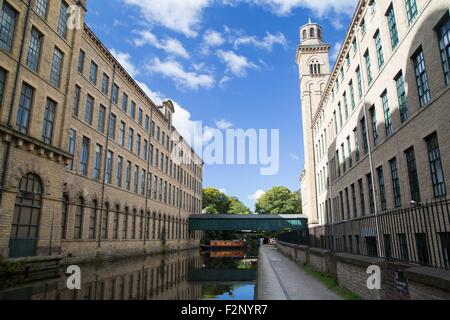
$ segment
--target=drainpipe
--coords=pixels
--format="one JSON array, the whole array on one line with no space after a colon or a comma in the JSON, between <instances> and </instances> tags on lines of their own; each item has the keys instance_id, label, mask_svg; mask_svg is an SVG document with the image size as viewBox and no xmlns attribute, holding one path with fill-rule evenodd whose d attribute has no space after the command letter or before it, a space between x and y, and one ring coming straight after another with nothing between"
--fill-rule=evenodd
<instances>
[{"instance_id":1,"label":"drainpipe","mask_svg":"<svg viewBox=\"0 0 450 320\"><path fill-rule=\"evenodd\" d=\"M22 65L23 55L23 50L24 50L26 34L30 24L30 18L32 7L32 0L28 0L28 7L26 15L25 25L23 29L22 35L22 39L19 51L19 57L17 65L15 78L12 92L12 96L9 110L7 123L8 127L13 128L12 119L12 114L14 107L14 102L17 95L17 90L19 82L20 73ZM11 148L11 141L7 141L4 163L3 164L3 170L1 178L0 193L0 207L2 203L3 194L6 184L7 173L9 169L9 165Z\"/></svg>"},{"instance_id":2,"label":"drainpipe","mask_svg":"<svg viewBox=\"0 0 450 320\"><path fill-rule=\"evenodd\" d=\"M103 168L102 173L103 171L102 185L101 194L100 215L100 219L98 235L98 247L101 247L101 234L103 218L104 197L106 181L106 167L110 136L109 135L110 131L112 107L112 96L116 73L117 65L114 61L113 68L113 73L111 85L111 95L109 99L109 112L107 130L106 136L105 149L103 163Z\"/></svg>"}]
</instances>

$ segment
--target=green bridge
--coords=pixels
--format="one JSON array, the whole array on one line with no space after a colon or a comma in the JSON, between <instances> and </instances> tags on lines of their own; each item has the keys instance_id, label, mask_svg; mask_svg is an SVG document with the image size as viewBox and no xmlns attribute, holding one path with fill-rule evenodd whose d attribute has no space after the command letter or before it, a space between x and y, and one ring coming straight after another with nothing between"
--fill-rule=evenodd
<instances>
[{"instance_id":1,"label":"green bridge","mask_svg":"<svg viewBox=\"0 0 450 320\"><path fill-rule=\"evenodd\" d=\"M260 215L256 214L244 215L220 215L196 214L189 216L189 230L194 231L250 231L257 232L270 231L279 232L288 230L292 231L303 230L308 230L308 221L306 215Z\"/></svg>"}]
</instances>

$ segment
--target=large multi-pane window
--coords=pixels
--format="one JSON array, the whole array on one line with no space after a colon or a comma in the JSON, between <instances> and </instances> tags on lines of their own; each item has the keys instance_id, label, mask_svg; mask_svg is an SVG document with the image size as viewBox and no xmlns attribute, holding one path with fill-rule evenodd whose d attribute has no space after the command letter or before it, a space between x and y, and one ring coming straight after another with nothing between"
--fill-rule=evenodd
<instances>
[{"instance_id":1,"label":"large multi-pane window","mask_svg":"<svg viewBox=\"0 0 450 320\"><path fill-rule=\"evenodd\" d=\"M414 201L419 202L421 201L420 190L419 182L416 163L415 154L414 148L412 147L405 151L405 157L406 155L408 173L409 181L410 186L411 198Z\"/></svg>"},{"instance_id":2,"label":"large multi-pane window","mask_svg":"<svg viewBox=\"0 0 450 320\"><path fill-rule=\"evenodd\" d=\"M94 98L88 94L86 102L85 115L85 122L91 125L92 125L93 117L94 102Z\"/></svg>"},{"instance_id":3,"label":"large multi-pane window","mask_svg":"<svg viewBox=\"0 0 450 320\"><path fill-rule=\"evenodd\" d=\"M355 149L355 157L357 163L360 159L360 152L359 137L358 128L356 127L353 131L354 135Z\"/></svg>"},{"instance_id":4,"label":"large multi-pane window","mask_svg":"<svg viewBox=\"0 0 450 320\"><path fill-rule=\"evenodd\" d=\"M15 26L16 26L17 12L5 1L3 1L2 9L1 13L0 22L0 48L9 52L11 51L13 36L14 38Z\"/></svg>"},{"instance_id":5,"label":"large multi-pane window","mask_svg":"<svg viewBox=\"0 0 450 320\"><path fill-rule=\"evenodd\" d=\"M106 107L105 107L102 105L100 105L98 117L98 121L97 128L101 133L104 133L105 129L106 113Z\"/></svg>"},{"instance_id":6,"label":"large multi-pane window","mask_svg":"<svg viewBox=\"0 0 450 320\"><path fill-rule=\"evenodd\" d=\"M112 178L113 157L113 154L109 149L107 153L106 164L105 177L105 181L107 184L111 184Z\"/></svg>"},{"instance_id":7,"label":"large multi-pane window","mask_svg":"<svg viewBox=\"0 0 450 320\"><path fill-rule=\"evenodd\" d=\"M398 172L397 164L397 160L398 159L394 158L393 159L389 161L391 172L392 185L393 189L394 203L395 207L400 207L401 205L401 193L399 177Z\"/></svg>"},{"instance_id":8,"label":"large multi-pane window","mask_svg":"<svg viewBox=\"0 0 450 320\"><path fill-rule=\"evenodd\" d=\"M25 134L28 134L30 117L31 115L31 111L33 100L34 89L30 86L24 83L23 83L19 102L19 106L16 119L16 126L17 130Z\"/></svg>"},{"instance_id":9,"label":"large multi-pane window","mask_svg":"<svg viewBox=\"0 0 450 320\"><path fill-rule=\"evenodd\" d=\"M105 207L106 207L104 212L103 213L101 221L101 237L102 239L106 239L108 238L108 234L109 216L109 204L107 203L106 202Z\"/></svg>"},{"instance_id":10,"label":"large multi-pane window","mask_svg":"<svg viewBox=\"0 0 450 320\"><path fill-rule=\"evenodd\" d=\"M144 196L145 194L145 187L146 173L145 169L141 169L141 195Z\"/></svg>"},{"instance_id":11,"label":"large multi-pane window","mask_svg":"<svg viewBox=\"0 0 450 320\"><path fill-rule=\"evenodd\" d=\"M385 132L387 137L391 136L393 133L393 125L390 107L389 104L387 93L387 91L385 91L382 95L382 102L384 115L385 125Z\"/></svg>"},{"instance_id":12,"label":"large multi-pane window","mask_svg":"<svg viewBox=\"0 0 450 320\"><path fill-rule=\"evenodd\" d=\"M122 188L122 177L123 161L123 157L119 156L118 157L117 169L116 174L116 186L120 188L121 186Z\"/></svg>"},{"instance_id":13,"label":"large multi-pane window","mask_svg":"<svg viewBox=\"0 0 450 320\"><path fill-rule=\"evenodd\" d=\"M130 190L131 173L131 162L129 161L127 161L125 177L126 190Z\"/></svg>"},{"instance_id":14,"label":"large multi-pane window","mask_svg":"<svg viewBox=\"0 0 450 320\"><path fill-rule=\"evenodd\" d=\"M105 73L103 73L102 84L102 93L107 96L109 92L109 76Z\"/></svg>"},{"instance_id":15,"label":"large multi-pane window","mask_svg":"<svg viewBox=\"0 0 450 320\"><path fill-rule=\"evenodd\" d=\"M395 79L396 83L397 95L399 107L400 117L402 123L406 122L408 120L409 116L409 110L407 102L407 98L406 94L404 77L402 72L400 72Z\"/></svg>"},{"instance_id":16,"label":"large multi-pane window","mask_svg":"<svg viewBox=\"0 0 450 320\"><path fill-rule=\"evenodd\" d=\"M119 129L119 142L123 147L125 144L125 122L121 121Z\"/></svg>"},{"instance_id":17,"label":"large multi-pane window","mask_svg":"<svg viewBox=\"0 0 450 320\"><path fill-rule=\"evenodd\" d=\"M399 42L398 32L395 14L395 13L392 3L386 13L386 17L387 17L390 34L391 44L393 49L396 48Z\"/></svg>"},{"instance_id":18,"label":"large multi-pane window","mask_svg":"<svg viewBox=\"0 0 450 320\"><path fill-rule=\"evenodd\" d=\"M82 74L84 70L85 58L85 52L82 50L80 50L78 60L78 64L77 69L78 67L78 72Z\"/></svg>"},{"instance_id":19,"label":"large multi-pane window","mask_svg":"<svg viewBox=\"0 0 450 320\"><path fill-rule=\"evenodd\" d=\"M374 144L375 146L378 145L379 141L379 136L377 127L377 123L375 106L372 106L369 111L371 119L372 132Z\"/></svg>"},{"instance_id":20,"label":"large multi-pane window","mask_svg":"<svg viewBox=\"0 0 450 320\"><path fill-rule=\"evenodd\" d=\"M94 161L93 176L93 177L95 180L99 180L100 178L101 166L102 150L102 146L98 144L96 144Z\"/></svg>"},{"instance_id":21,"label":"large multi-pane window","mask_svg":"<svg viewBox=\"0 0 450 320\"><path fill-rule=\"evenodd\" d=\"M3 97L4 89L6 81L6 71L4 69L0 68L0 107L3 101Z\"/></svg>"},{"instance_id":22,"label":"large multi-pane window","mask_svg":"<svg viewBox=\"0 0 450 320\"><path fill-rule=\"evenodd\" d=\"M55 119L56 109L56 102L50 99L47 99L44 115L43 123L42 138L45 144L51 144L52 142L53 132Z\"/></svg>"},{"instance_id":23,"label":"large multi-pane window","mask_svg":"<svg viewBox=\"0 0 450 320\"><path fill-rule=\"evenodd\" d=\"M362 79L360 67L358 65L358 68L356 70L358 86L358 92L359 98L361 98L363 93L362 83Z\"/></svg>"},{"instance_id":24,"label":"large multi-pane window","mask_svg":"<svg viewBox=\"0 0 450 320\"><path fill-rule=\"evenodd\" d=\"M127 113L128 105L128 95L125 93L123 93L122 100L122 111L126 113Z\"/></svg>"},{"instance_id":25,"label":"large multi-pane window","mask_svg":"<svg viewBox=\"0 0 450 320\"><path fill-rule=\"evenodd\" d=\"M48 0L36 0L35 11L38 16L45 20L47 16L48 6Z\"/></svg>"},{"instance_id":26,"label":"large multi-pane window","mask_svg":"<svg viewBox=\"0 0 450 320\"><path fill-rule=\"evenodd\" d=\"M133 150L133 144L134 134L134 130L131 128L129 128L128 141L128 149L131 153Z\"/></svg>"},{"instance_id":27,"label":"large multi-pane window","mask_svg":"<svg viewBox=\"0 0 450 320\"><path fill-rule=\"evenodd\" d=\"M439 45L441 58L443 66L445 81L446 85L450 85L450 15L447 15L445 19L441 24L438 29Z\"/></svg>"},{"instance_id":28,"label":"large multi-pane window","mask_svg":"<svg viewBox=\"0 0 450 320\"><path fill-rule=\"evenodd\" d=\"M356 107L354 91L353 81L350 81L349 86L350 92L350 96L352 109L353 111Z\"/></svg>"},{"instance_id":29,"label":"large multi-pane window","mask_svg":"<svg viewBox=\"0 0 450 320\"><path fill-rule=\"evenodd\" d=\"M385 183L384 176L383 168L382 166L378 168L377 167L377 172L379 188L380 200L381 206L381 210L386 210L387 208L386 191L385 187Z\"/></svg>"},{"instance_id":30,"label":"large multi-pane window","mask_svg":"<svg viewBox=\"0 0 450 320\"><path fill-rule=\"evenodd\" d=\"M67 4L63 1L61 1L61 5L59 17L58 21L57 30L58 33L61 37L66 38L67 34L68 24L68 14L69 16L68 8L69 8Z\"/></svg>"},{"instance_id":31,"label":"large multi-pane window","mask_svg":"<svg viewBox=\"0 0 450 320\"><path fill-rule=\"evenodd\" d=\"M77 239L81 239L82 237L83 222L84 210L84 206L85 206L83 198L79 198L79 202L76 207L75 215L74 228L74 238Z\"/></svg>"},{"instance_id":32,"label":"large multi-pane window","mask_svg":"<svg viewBox=\"0 0 450 320\"><path fill-rule=\"evenodd\" d=\"M72 155L76 154L75 153L76 143L76 131L72 129L70 129L69 134L68 149L68 153ZM68 164L66 169L73 170L73 161L74 160L70 159Z\"/></svg>"},{"instance_id":33,"label":"large multi-pane window","mask_svg":"<svg viewBox=\"0 0 450 320\"><path fill-rule=\"evenodd\" d=\"M118 103L119 88L117 84L114 83L113 85L112 92L112 102L116 104Z\"/></svg>"},{"instance_id":34,"label":"large multi-pane window","mask_svg":"<svg viewBox=\"0 0 450 320\"><path fill-rule=\"evenodd\" d=\"M51 70L50 77L50 81L54 86L59 87L60 85L63 62L63 58L64 56L62 52L62 51L55 47L53 54Z\"/></svg>"},{"instance_id":35,"label":"large multi-pane window","mask_svg":"<svg viewBox=\"0 0 450 320\"><path fill-rule=\"evenodd\" d=\"M34 71L37 71L40 59L41 50L42 46L43 35L36 29L32 28L30 39L29 47L27 57L26 63L28 67Z\"/></svg>"},{"instance_id":36,"label":"large multi-pane window","mask_svg":"<svg viewBox=\"0 0 450 320\"><path fill-rule=\"evenodd\" d=\"M378 29L374 37L376 50L377 56L378 67L381 68L384 64L384 57L382 43L380 33Z\"/></svg>"},{"instance_id":37,"label":"large multi-pane window","mask_svg":"<svg viewBox=\"0 0 450 320\"><path fill-rule=\"evenodd\" d=\"M95 62L91 61L91 63L89 73L89 81L96 86L97 84L97 82L98 66Z\"/></svg>"},{"instance_id":38,"label":"large multi-pane window","mask_svg":"<svg viewBox=\"0 0 450 320\"><path fill-rule=\"evenodd\" d=\"M96 235L97 223L97 215L98 205L97 201L94 201L93 206L91 209L91 213L89 223L89 239L95 239Z\"/></svg>"},{"instance_id":39,"label":"large multi-pane window","mask_svg":"<svg viewBox=\"0 0 450 320\"><path fill-rule=\"evenodd\" d=\"M407 16L409 24L410 24L414 21L418 14L418 10L416 0L405 0L405 4L406 8Z\"/></svg>"},{"instance_id":40,"label":"large multi-pane window","mask_svg":"<svg viewBox=\"0 0 450 320\"><path fill-rule=\"evenodd\" d=\"M426 68L423 50L420 48L418 52L412 57L414 64L416 80L418 91L420 102L420 104L422 107L429 103L431 99L431 95L430 90Z\"/></svg>"},{"instance_id":41,"label":"large multi-pane window","mask_svg":"<svg viewBox=\"0 0 450 320\"><path fill-rule=\"evenodd\" d=\"M429 162L433 186L434 194L435 197L441 197L446 195L446 189L442 164L440 152L437 135L438 134L434 133L425 139L427 145Z\"/></svg>"},{"instance_id":42,"label":"large multi-pane window","mask_svg":"<svg viewBox=\"0 0 450 320\"><path fill-rule=\"evenodd\" d=\"M110 118L109 129L109 138L115 140L116 124L116 115L112 114L111 114Z\"/></svg>"},{"instance_id":43,"label":"large multi-pane window","mask_svg":"<svg viewBox=\"0 0 450 320\"><path fill-rule=\"evenodd\" d=\"M134 193L138 193L139 176L139 167L136 165L134 169L134 176L133 183L134 181L133 187L133 191Z\"/></svg>"},{"instance_id":44,"label":"large multi-pane window","mask_svg":"<svg viewBox=\"0 0 450 320\"><path fill-rule=\"evenodd\" d=\"M360 198L360 203L361 215L364 216L365 214L365 198L364 193L363 180L361 179L359 180L358 181L359 192Z\"/></svg>"},{"instance_id":45,"label":"large multi-pane window","mask_svg":"<svg viewBox=\"0 0 450 320\"><path fill-rule=\"evenodd\" d=\"M373 80L371 67L370 54L368 50L367 50L364 55L365 62L366 68L367 78L369 86L371 85Z\"/></svg>"},{"instance_id":46,"label":"large multi-pane window","mask_svg":"<svg viewBox=\"0 0 450 320\"><path fill-rule=\"evenodd\" d=\"M374 194L373 183L372 174L370 173L366 176L367 180L367 183L368 187L369 197L370 211L372 214L375 213L375 209Z\"/></svg>"},{"instance_id":47,"label":"large multi-pane window","mask_svg":"<svg viewBox=\"0 0 450 320\"><path fill-rule=\"evenodd\" d=\"M81 150L80 159L80 172L81 174L86 176L88 172L89 153L90 143L90 139L86 137L83 137Z\"/></svg>"},{"instance_id":48,"label":"large multi-pane window","mask_svg":"<svg viewBox=\"0 0 450 320\"><path fill-rule=\"evenodd\" d=\"M136 103L133 101L131 101L130 108L130 117L133 119L135 119L136 109Z\"/></svg>"}]
</instances>

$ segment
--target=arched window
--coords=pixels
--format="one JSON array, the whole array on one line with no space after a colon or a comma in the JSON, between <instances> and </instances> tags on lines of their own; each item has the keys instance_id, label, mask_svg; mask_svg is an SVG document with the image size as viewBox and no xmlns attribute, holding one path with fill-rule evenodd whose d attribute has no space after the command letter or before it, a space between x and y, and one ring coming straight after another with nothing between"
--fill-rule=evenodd
<instances>
[{"instance_id":1,"label":"arched window","mask_svg":"<svg viewBox=\"0 0 450 320\"><path fill-rule=\"evenodd\" d=\"M89 239L94 239L96 238L97 230L97 217L98 203L95 199L93 202L93 207L91 208L91 212L89 226Z\"/></svg>"},{"instance_id":2,"label":"arched window","mask_svg":"<svg viewBox=\"0 0 450 320\"><path fill-rule=\"evenodd\" d=\"M316 29L312 28L310 30L310 36L311 38L315 37L315 30Z\"/></svg>"},{"instance_id":3,"label":"arched window","mask_svg":"<svg viewBox=\"0 0 450 320\"><path fill-rule=\"evenodd\" d=\"M315 75L321 74L321 62L320 64L319 60L315 59L310 62L310 74Z\"/></svg>"},{"instance_id":4,"label":"arched window","mask_svg":"<svg viewBox=\"0 0 450 320\"><path fill-rule=\"evenodd\" d=\"M16 196L15 206L10 237L9 252L9 257L15 257L32 256L36 255L37 242L39 231L40 216L42 204L42 198L43 190L41 180L38 176L30 173L21 178L18 192Z\"/></svg>"},{"instance_id":5,"label":"arched window","mask_svg":"<svg viewBox=\"0 0 450 320\"><path fill-rule=\"evenodd\" d=\"M303 30L303 39L306 39L307 37L307 30L305 30L307 29Z\"/></svg>"}]
</instances>

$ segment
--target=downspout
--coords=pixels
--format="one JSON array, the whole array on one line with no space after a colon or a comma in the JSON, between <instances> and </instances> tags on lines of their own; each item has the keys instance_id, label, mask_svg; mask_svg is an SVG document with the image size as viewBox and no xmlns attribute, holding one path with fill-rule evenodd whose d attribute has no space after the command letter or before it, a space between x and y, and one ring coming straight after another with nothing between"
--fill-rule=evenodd
<instances>
[{"instance_id":1,"label":"downspout","mask_svg":"<svg viewBox=\"0 0 450 320\"><path fill-rule=\"evenodd\" d=\"M23 57L23 50L24 50L26 34L29 27L30 22L30 18L32 7L32 0L28 0L28 8L26 16L25 25L23 29L21 45L19 51L19 57L16 72L15 79L12 92L12 96L9 110L8 115L8 119L7 123L8 127L13 128L12 122L12 114L14 106L15 97L17 96L17 89L19 80ZM1 178L0 193L0 207L2 203L4 189L5 189L7 173L9 169L9 164L11 148L11 141L7 141L5 157L3 165L3 170Z\"/></svg>"}]
</instances>

